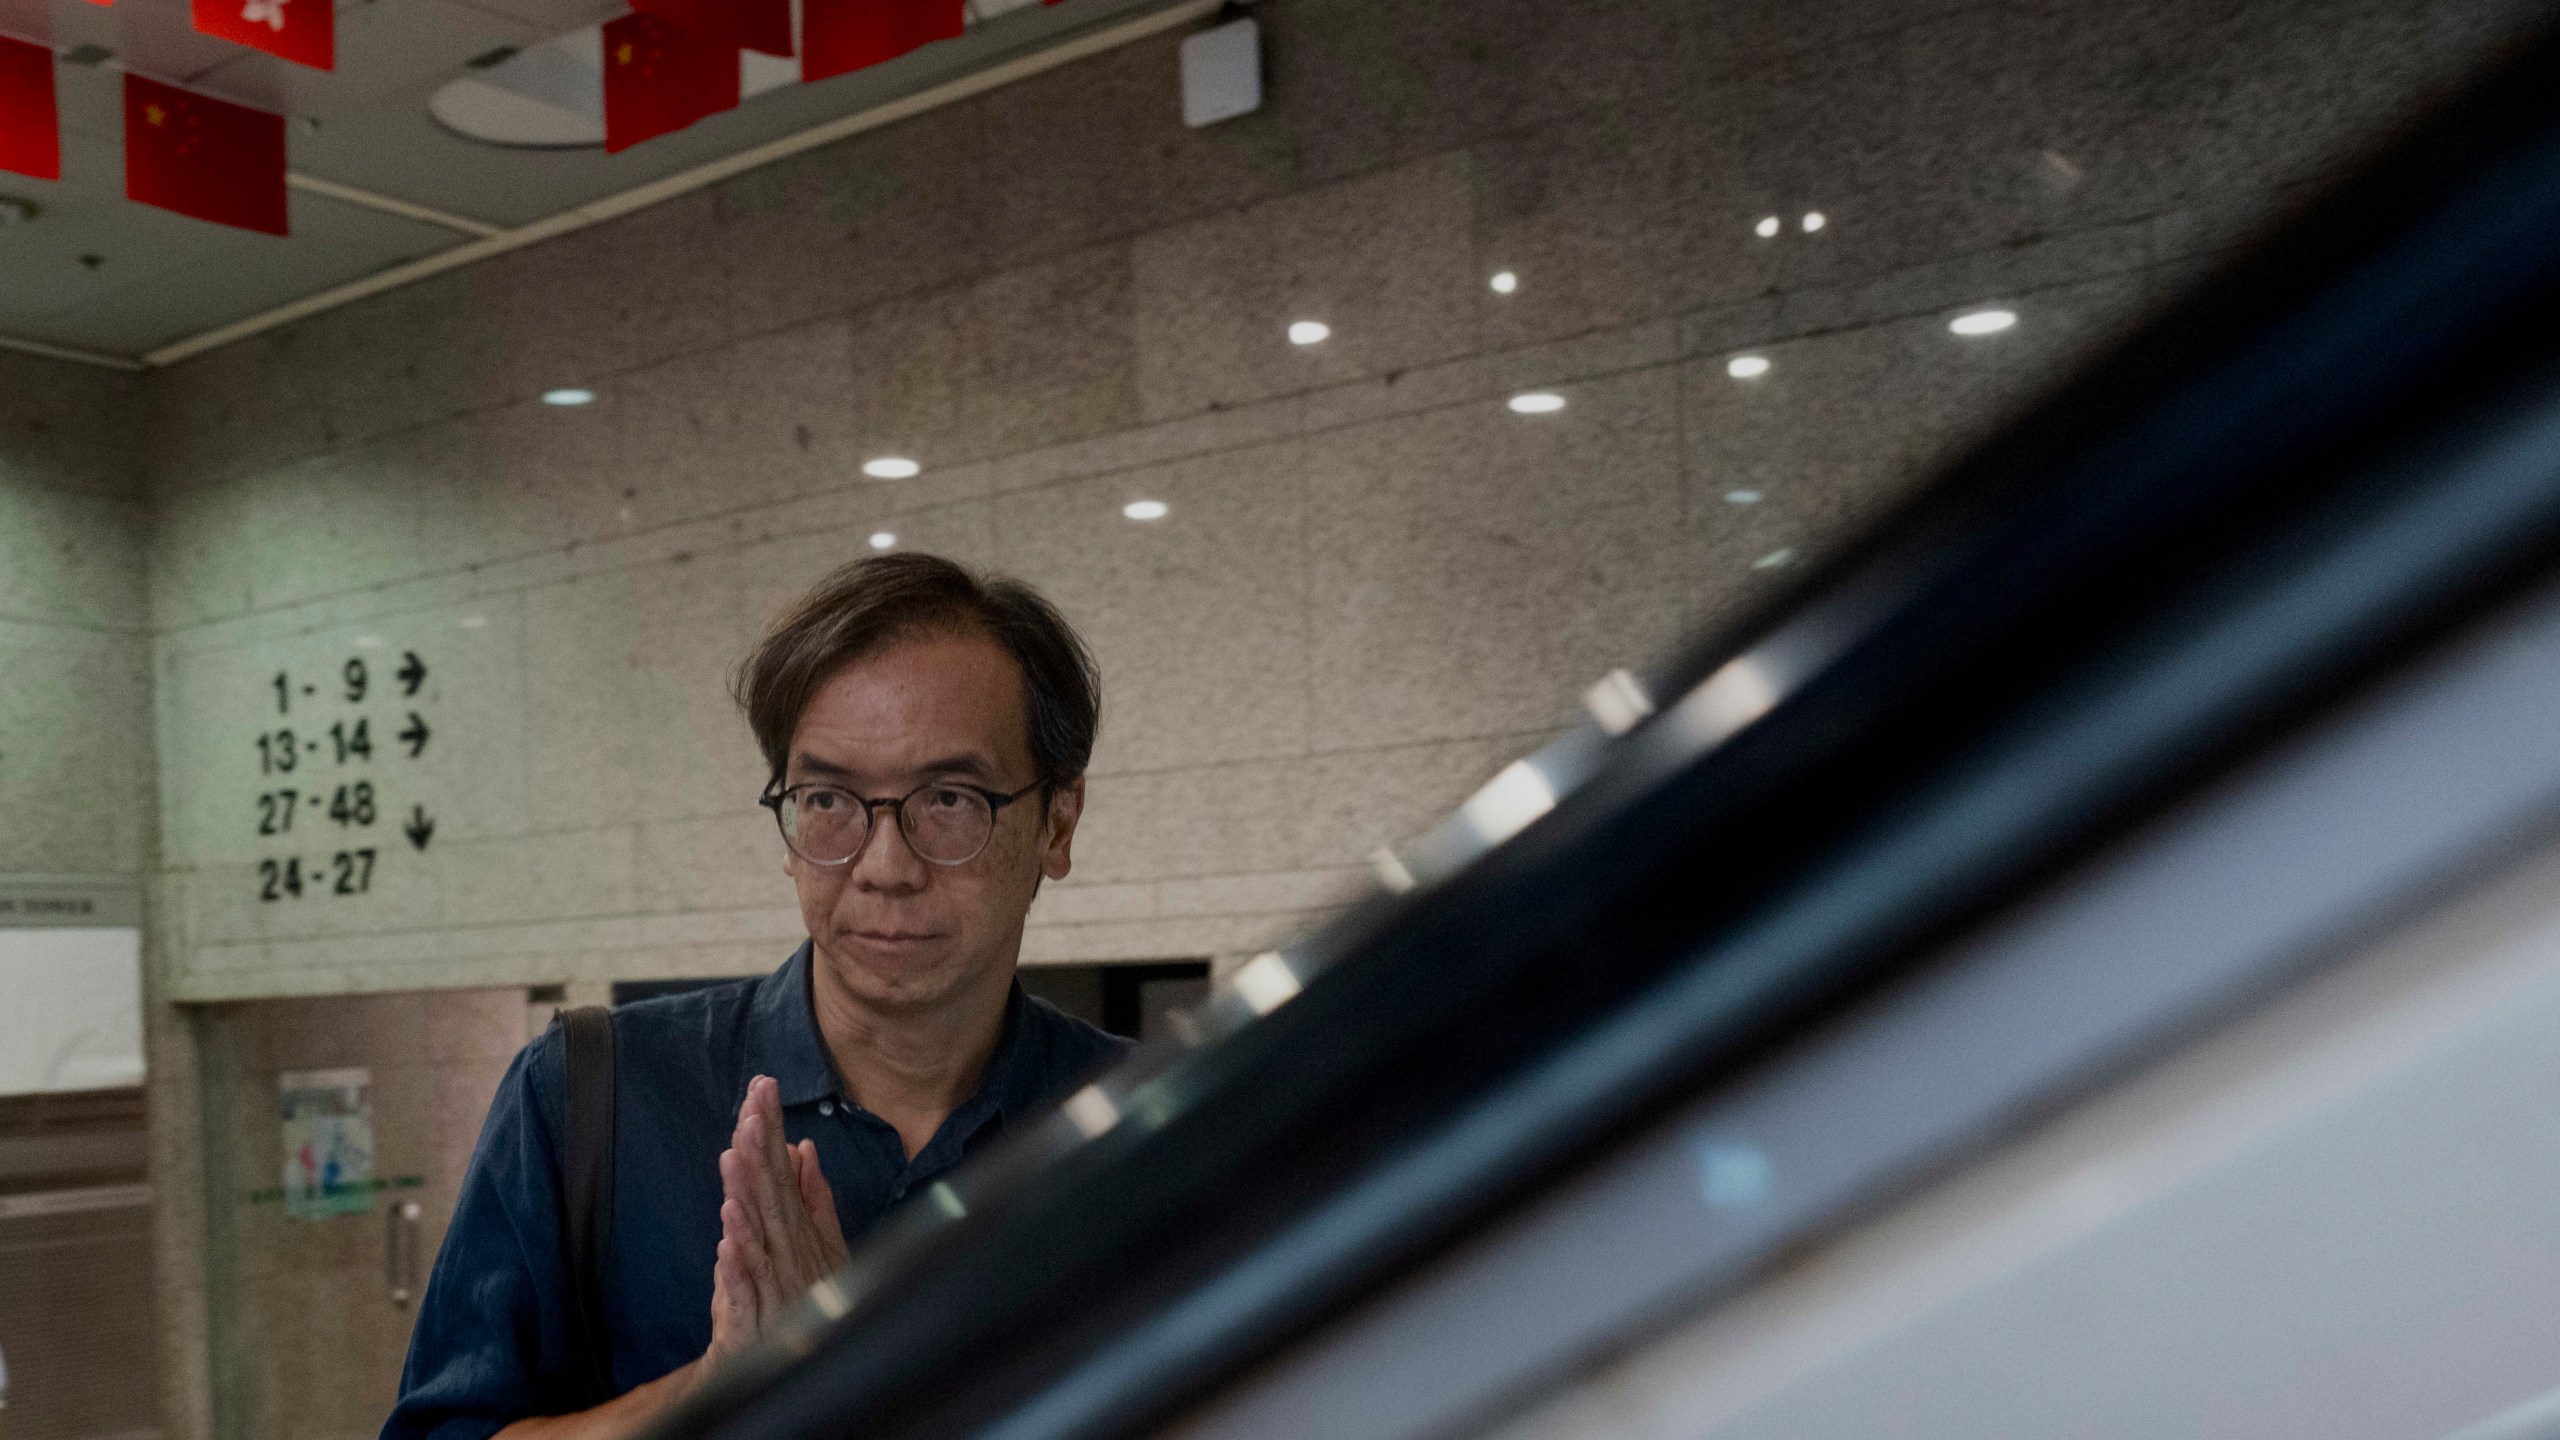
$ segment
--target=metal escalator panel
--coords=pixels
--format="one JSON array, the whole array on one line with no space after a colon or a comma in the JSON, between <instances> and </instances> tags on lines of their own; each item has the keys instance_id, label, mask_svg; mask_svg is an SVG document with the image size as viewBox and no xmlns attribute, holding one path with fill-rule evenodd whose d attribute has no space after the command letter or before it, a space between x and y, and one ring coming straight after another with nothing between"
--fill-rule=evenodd
<instances>
[{"instance_id":1,"label":"metal escalator panel","mask_svg":"<svg viewBox=\"0 0 2560 1440\"><path fill-rule=\"evenodd\" d=\"M1625 1433L1794 1437L2231 1434L2360 1437L2435 1435L2560 1380L2560 1240L2545 1203L2560 1166L2560 1054L2546 1041L2560 1014L2560 587L2551 587L2095 853L2028 899L1953 938L1926 963L1714 1086L1200 1404L1164 1432L1184 1440L1394 1440L1498 1430L1508 1440Z\"/></svg>"},{"instance_id":2,"label":"metal escalator panel","mask_svg":"<svg viewBox=\"0 0 2560 1440\"><path fill-rule=\"evenodd\" d=\"M2560 557L2560 213L2560 39L2537 45L2372 161L2284 231L1959 464L1896 522L1757 620L1613 687L1600 722L1505 774L1436 833L1381 865L1392 889L1301 946L1256 961L1205 1009L1201 1046L1148 1053L902 1214L789 1327L658 1428L662 1437L1105 1437L1159 1427L1434 1261L1618 1155L1668 1112L1743 1084L1808 1034L1928 971L1956 947L2319 721L2371 698L2534 590ZM1754 1163L1738 1150L1707 1161L1727 1195L1750 1192ZM2167 1016L2234 977L2140 999ZM2091 1057L2132 1040L2083 1034Z\"/></svg>"}]
</instances>

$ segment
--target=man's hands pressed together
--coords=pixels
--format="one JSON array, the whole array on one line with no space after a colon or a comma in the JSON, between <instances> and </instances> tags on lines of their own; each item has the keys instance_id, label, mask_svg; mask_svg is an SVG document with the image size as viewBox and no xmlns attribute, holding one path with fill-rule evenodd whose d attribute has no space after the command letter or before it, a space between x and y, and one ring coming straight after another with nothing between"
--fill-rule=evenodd
<instances>
[{"instance_id":1,"label":"man's hands pressed together","mask_svg":"<svg viewBox=\"0 0 2560 1440\"><path fill-rule=\"evenodd\" d=\"M752 1344L776 1317L799 1300L810 1286L842 1265L848 1255L832 1197L810 1141L793 1148L785 1142L776 1081L760 1075L751 1081L728 1149L718 1157L724 1192L712 1305L713 1339L703 1358L594 1408L566 1415L530 1417L506 1425L496 1440L625 1440L687 1395L712 1368Z\"/></svg>"},{"instance_id":2,"label":"man's hands pressed together","mask_svg":"<svg viewBox=\"0 0 2560 1440\"><path fill-rule=\"evenodd\" d=\"M713 1339L705 1360L714 1364L746 1347L815 1283L841 1267L848 1257L830 1186L819 1167L814 1142L786 1143L776 1080L759 1075L750 1082L728 1150L718 1157L724 1192L712 1307Z\"/></svg>"}]
</instances>

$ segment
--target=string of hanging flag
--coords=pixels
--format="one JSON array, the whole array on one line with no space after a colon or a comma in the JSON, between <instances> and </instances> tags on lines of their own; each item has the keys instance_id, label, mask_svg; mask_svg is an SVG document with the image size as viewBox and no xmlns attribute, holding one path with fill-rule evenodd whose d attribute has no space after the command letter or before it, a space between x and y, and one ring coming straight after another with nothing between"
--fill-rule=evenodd
<instances>
[{"instance_id":1,"label":"string of hanging flag","mask_svg":"<svg viewBox=\"0 0 2560 1440\"><path fill-rule=\"evenodd\" d=\"M740 104L742 51L799 58L802 82L822 80L879 64L965 32L968 0L800 0L798 34L794 37L793 0L630 0L633 12L602 26L604 148L609 154L681 129ZM285 117L129 72L122 77L127 198L198 219L279 236L288 234ZM0 34L0 169L51 181L63 175L54 56L49 46ZM189 0L193 29L317 69L334 70L336 40L332 0Z\"/></svg>"}]
</instances>

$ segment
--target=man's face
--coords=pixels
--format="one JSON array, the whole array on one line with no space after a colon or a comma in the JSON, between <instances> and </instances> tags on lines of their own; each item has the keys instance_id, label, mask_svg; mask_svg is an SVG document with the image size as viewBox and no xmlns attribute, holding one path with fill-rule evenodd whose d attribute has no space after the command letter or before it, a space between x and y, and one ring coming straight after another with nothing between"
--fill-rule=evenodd
<instances>
[{"instance_id":1,"label":"man's face","mask_svg":"<svg viewBox=\"0 0 2560 1440\"><path fill-rule=\"evenodd\" d=\"M874 810L865 848L846 865L822 866L785 851L808 931L827 978L868 1008L929 1011L955 995L1006 983L1018 954L1024 918L1041 877L1065 878L1083 791L1079 781L1053 789L1045 808L1037 791L1000 810L986 851L964 865L934 865L914 854L887 806ZM965 631L899 640L849 665L825 684L801 714L791 745L785 785L827 784L873 799L900 798L929 781L957 781L1007 795L1034 782L1021 673L1011 655L983 633Z\"/></svg>"}]
</instances>

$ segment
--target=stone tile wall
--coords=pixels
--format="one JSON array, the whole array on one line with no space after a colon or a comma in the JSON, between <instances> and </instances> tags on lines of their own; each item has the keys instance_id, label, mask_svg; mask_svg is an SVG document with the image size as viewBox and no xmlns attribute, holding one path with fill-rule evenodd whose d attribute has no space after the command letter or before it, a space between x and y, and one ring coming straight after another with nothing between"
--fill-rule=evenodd
<instances>
[{"instance_id":1,"label":"stone tile wall","mask_svg":"<svg viewBox=\"0 0 2560 1440\"><path fill-rule=\"evenodd\" d=\"M140 433L145 383L140 377L0 351L0 878L143 884L157 863L158 822L148 629L149 522ZM156 925L146 924L146 1046L155 1075L147 1105L152 1177L160 1188L150 1215L150 1289L164 1414L186 1415L203 1376L198 1336L203 1317L191 1158L196 1127L187 1028L164 998L168 959ZM131 1378L147 1388L156 1378L147 1372Z\"/></svg>"},{"instance_id":2,"label":"stone tile wall","mask_svg":"<svg viewBox=\"0 0 2560 1440\"><path fill-rule=\"evenodd\" d=\"M2164 297L2342 152L2479 56L2521 7L2473 0L1701 4L1691 0L1281 0L1266 7L1271 101L1263 113L1198 133L1179 126L1173 36L1142 43L608 224L209 354L149 384L154 645L175 993L193 999L762 969L797 937L775 843L751 803L761 776L721 682L763 618L875 534L1025 575L1057 595L1102 654L1109 709L1077 875L1044 896L1027 949L1034 961L1229 954L1272 943L1355 890L1369 849L1421 827L1502 762L1565 724L1590 680L1748 604L1888 506L1945 454ZM304 799L371 775L378 819L260 836L257 737L278 728L273 675L321 685L297 741L363 717L377 753L342 767L306 749ZM338 887L343 849L377 851L363 892L265 899L259 860L300 859ZM1990 300L2022 316L2007 335L1958 340L1946 316ZM326 680L361 658L376 678L363 704L325 704ZM431 668L420 697L390 697L381 678L413 649ZM1531 385L1567 396L1561 415L1521 418L1502 401ZM920 480L868 481L858 465L884 453L921 460ZM416 711L435 735L415 762L384 744ZM584 410L534 402L563 384L598 392ZM1319 347L1285 342L1298 318L1334 327ZM1172 506L1151 526L1118 514L1136 497ZM1727 373L1745 351L1770 362L1757 380ZM388 822L433 820L423 851Z\"/></svg>"},{"instance_id":3,"label":"stone tile wall","mask_svg":"<svg viewBox=\"0 0 2560 1440\"><path fill-rule=\"evenodd\" d=\"M145 526L140 447L136 439L142 385L133 376L0 352L0 874L140 878L155 838L146 629Z\"/></svg>"}]
</instances>

